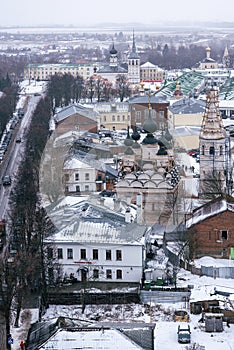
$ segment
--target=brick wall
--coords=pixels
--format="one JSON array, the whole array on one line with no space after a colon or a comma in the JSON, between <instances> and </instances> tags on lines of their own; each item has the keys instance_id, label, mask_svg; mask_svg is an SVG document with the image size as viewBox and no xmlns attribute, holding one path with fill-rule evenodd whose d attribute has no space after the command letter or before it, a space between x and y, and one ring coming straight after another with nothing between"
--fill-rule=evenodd
<instances>
[{"instance_id":1,"label":"brick wall","mask_svg":"<svg viewBox=\"0 0 234 350\"><path fill-rule=\"evenodd\" d=\"M57 123L56 128L56 132L58 136L66 133L70 131L82 131L97 132L97 122L91 119L84 116L82 116L78 114L75 114Z\"/></svg>"},{"instance_id":2,"label":"brick wall","mask_svg":"<svg viewBox=\"0 0 234 350\"><path fill-rule=\"evenodd\" d=\"M198 258L207 255L211 256L215 258L229 258L230 252L230 248L234 246L234 213L228 210L224 212L213 216L213 217L206 219L199 223L195 225L188 230L190 235L190 240L194 258Z\"/></svg>"}]
</instances>

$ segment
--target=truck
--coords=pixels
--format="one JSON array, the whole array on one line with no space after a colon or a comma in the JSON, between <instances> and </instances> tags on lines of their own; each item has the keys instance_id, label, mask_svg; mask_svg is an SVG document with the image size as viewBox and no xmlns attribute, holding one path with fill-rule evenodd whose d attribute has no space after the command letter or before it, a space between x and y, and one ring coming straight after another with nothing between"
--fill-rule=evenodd
<instances>
[{"instance_id":1,"label":"truck","mask_svg":"<svg viewBox=\"0 0 234 350\"><path fill-rule=\"evenodd\" d=\"M186 323L182 323L184 324L178 325L178 329L177 333L178 337L178 342L181 343L190 343L191 339L191 336L190 325Z\"/></svg>"}]
</instances>

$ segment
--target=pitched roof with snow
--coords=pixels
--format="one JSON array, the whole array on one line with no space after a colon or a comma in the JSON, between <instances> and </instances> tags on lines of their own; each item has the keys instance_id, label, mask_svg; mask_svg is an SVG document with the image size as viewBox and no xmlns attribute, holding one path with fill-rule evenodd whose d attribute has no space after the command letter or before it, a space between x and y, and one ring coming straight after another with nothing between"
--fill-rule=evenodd
<instances>
[{"instance_id":1,"label":"pitched roof with snow","mask_svg":"<svg viewBox=\"0 0 234 350\"><path fill-rule=\"evenodd\" d=\"M230 211L234 213L234 203L230 198L230 202L228 199L224 198L219 198L207 203L200 207L194 210L193 213L192 217L186 222L186 228L190 228L190 227L218 214L222 213L226 211ZM233 224L234 222L234 214L233 216Z\"/></svg>"},{"instance_id":2,"label":"pitched roof with snow","mask_svg":"<svg viewBox=\"0 0 234 350\"><path fill-rule=\"evenodd\" d=\"M142 67L140 68L156 68L157 66L148 61L146 62L140 66Z\"/></svg>"},{"instance_id":3,"label":"pitched roof with snow","mask_svg":"<svg viewBox=\"0 0 234 350\"><path fill-rule=\"evenodd\" d=\"M93 242L98 243L113 244L111 243L120 244L141 244L140 242L146 230L146 226L133 223L129 223L125 222L125 215L117 213L105 207L90 203L89 201L83 201L66 208L55 209L50 212L50 216L57 226L59 230L54 235L47 239L47 241L66 242L82 242L89 243Z\"/></svg>"},{"instance_id":4,"label":"pitched roof with snow","mask_svg":"<svg viewBox=\"0 0 234 350\"><path fill-rule=\"evenodd\" d=\"M80 104L73 104L64 108L57 113L54 117L55 122L60 122L69 117L75 114L78 114L85 117L89 118L94 121L96 121L97 117L97 112L96 112L89 108L85 107Z\"/></svg>"},{"instance_id":5,"label":"pitched roof with snow","mask_svg":"<svg viewBox=\"0 0 234 350\"><path fill-rule=\"evenodd\" d=\"M118 348L121 348L131 350L136 350L143 349L120 332L116 330L112 329L105 329L100 328L95 330L86 329L75 332L72 330L59 329L45 344L40 347L40 349L51 349L51 345L54 349L55 342L57 345L55 349L67 349L68 346L71 349L102 349L108 350L116 348L116 344L118 344Z\"/></svg>"},{"instance_id":6,"label":"pitched roof with snow","mask_svg":"<svg viewBox=\"0 0 234 350\"><path fill-rule=\"evenodd\" d=\"M204 113L206 104L204 101L195 99L193 98L184 98L177 101L170 106L169 109L173 114L200 114Z\"/></svg>"}]
</instances>

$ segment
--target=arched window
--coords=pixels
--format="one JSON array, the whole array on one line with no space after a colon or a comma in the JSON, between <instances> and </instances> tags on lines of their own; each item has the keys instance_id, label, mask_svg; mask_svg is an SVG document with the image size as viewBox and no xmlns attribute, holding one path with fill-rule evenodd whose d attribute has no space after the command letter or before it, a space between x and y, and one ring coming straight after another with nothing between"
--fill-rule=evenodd
<instances>
[{"instance_id":1,"label":"arched window","mask_svg":"<svg viewBox=\"0 0 234 350\"><path fill-rule=\"evenodd\" d=\"M220 146L220 155L223 155L223 146Z\"/></svg>"},{"instance_id":2,"label":"arched window","mask_svg":"<svg viewBox=\"0 0 234 350\"><path fill-rule=\"evenodd\" d=\"M214 146L211 146L209 152L210 155L215 155L215 150Z\"/></svg>"},{"instance_id":3,"label":"arched window","mask_svg":"<svg viewBox=\"0 0 234 350\"><path fill-rule=\"evenodd\" d=\"M205 147L206 146L202 145L201 154L204 155L205 153Z\"/></svg>"}]
</instances>

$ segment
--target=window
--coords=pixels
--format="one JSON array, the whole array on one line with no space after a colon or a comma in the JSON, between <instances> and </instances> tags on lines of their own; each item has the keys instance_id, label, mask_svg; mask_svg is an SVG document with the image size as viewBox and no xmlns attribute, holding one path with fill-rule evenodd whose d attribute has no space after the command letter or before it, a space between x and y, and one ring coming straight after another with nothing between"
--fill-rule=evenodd
<instances>
[{"instance_id":1,"label":"window","mask_svg":"<svg viewBox=\"0 0 234 350\"><path fill-rule=\"evenodd\" d=\"M111 250L106 250L106 260L111 260Z\"/></svg>"},{"instance_id":2,"label":"window","mask_svg":"<svg viewBox=\"0 0 234 350\"><path fill-rule=\"evenodd\" d=\"M220 146L220 155L223 155L223 146Z\"/></svg>"},{"instance_id":3,"label":"window","mask_svg":"<svg viewBox=\"0 0 234 350\"><path fill-rule=\"evenodd\" d=\"M136 114L136 119L137 121L141 121L141 111L137 111Z\"/></svg>"},{"instance_id":4,"label":"window","mask_svg":"<svg viewBox=\"0 0 234 350\"><path fill-rule=\"evenodd\" d=\"M228 231L226 230L221 230L221 239L223 240L227 240L228 238Z\"/></svg>"},{"instance_id":5,"label":"window","mask_svg":"<svg viewBox=\"0 0 234 350\"><path fill-rule=\"evenodd\" d=\"M116 279L122 279L122 270L116 270Z\"/></svg>"},{"instance_id":6,"label":"window","mask_svg":"<svg viewBox=\"0 0 234 350\"><path fill-rule=\"evenodd\" d=\"M116 250L116 259L117 261L121 261L122 259L122 251L120 250Z\"/></svg>"},{"instance_id":7,"label":"window","mask_svg":"<svg viewBox=\"0 0 234 350\"><path fill-rule=\"evenodd\" d=\"M86 249L81 249L80 252L80 258L82 259L86 259Z\"/></svg>"},{"instance_id":8,"label":"window","mask_svg":"<svg viewBox=\"0 0 234 350\"><path fill-rule=\"evenodd\" d=\"M112 119L112 121L115 121L115 116L113 114Z\"/></svg>"},{"instance_id":9,"label":"window","mask_svg":"<svg viewBox=\"0 0 234 350\"><path fill-rule=\"evenodd\" d=\"M211 146L209 152L210 155L215 155L215 150L214 146Z\"/></svg>"},{"instance_id":10,"label":"window","mask_svg":"<svg viewBox=\"0 0 234 350\"><path fill-rule=\"evenodd\" d=\"M75 181L79 181L79 173L75 173Z\"/></svg>"},{"instance_id":11,"label":"window","mask_svg":"<svg viewBox=\"0 0 234 350\"><path fill-rule=\"evenodd\" d=\"M76 186L76 192L80 192L80 186Z\"/></svg>"},{"instance_id":12,"label":"window","mask_svg":"<svg viewBox=\"0 0 234 350\"><path fill-rule=\"evenodd\" d=\"M54 280L54 272L52 267L49 267L48 270L48 276L49 284L53 284Z\"/></svg>"},{"instance_id":13,"label":"window","mask_svg":"<svg viewBox=\"0 0 234 350\"><path fill-rule=\"evenodd\" d=\"M108 279L112 279L112 270L108 270L110 269L106 270L106 278Z\"/></svg>"},{"instance_id":14,"label":"window","mask_svg":"<svg viewBox=\"0 0 234 350\"><path fill-rule=\"evenodd\" d=\"M125 121L125 115L122 116L122 121Z\"/></svg>"},{"instance_id":15,"label":"window","mask_svg":"<svg viewBox=\"0 0 234 350\"><path fill-rule=\"evenodd\" d=\"M99 277L99 270L95 269L93 271L93 279L98 279Z\"/></svg>"},{"instance_id":16,"label":"window","mask_svg":"<svg viewBox=\"0 0 234 350\"><path fill-rule=\"evenodd\" d=\"M65 176L65 181L69 181L69 174L67 173L63 176Z\"/></svg>"},{"instance_id":17,"label":"window","mask_svg":"<svg viewBox=\"0 0 234 350\"><path fill-rule=\"evenodd\" d=\"M58 259L63 259L63 249L62 248L58 248L57 253Z\"/></svg>"},{"instance_id":18,"label":"window","mask_svg":"<svg viewBox=\"0 0 234 350\"><path fill-rule=\"evenodd\" d=\"M89 173L85 173L85 179L86 181L90 179L90 175L89 177L90 174Z\"/></svg>"},{"instance_id":19,"label":"window","mask_svg":"<svg viewBox=\"0 0 234 350\"><path fill-rule=\"evenodd\" d=\"M51 248L47 248L47 253L48 259L52 259L53 257L53 249Z\"/></svg>"},{"instance_id":20,"label":"window","mask_svg":"<svg viewBox=\"0 0 234 350\"><path fill-rule=\"evenodd\" d=\"M93 260L98 260L98 249L93 249Z\"/></svg>"},{"instance_id":21,"label":"window","mask_svg":"<svg viewBox=\"0 0 234 350\"><path fill-rule=\"evenodd\" d=\"M73 249L69 248L67 250L67 259L73 259Z\"/></svg>"},{"instance_id":22,"label":"window","mask_svg":"<svg viewBox=\"0 0 234 350\"><path fill-rule=\"evenodd\" d=\"M202 151L201 152L203 156L205 153L205 147L206 146L202 145Z\"/></svg>"},{"instance_id":23,"label":"window","mask_svg":"<svg viewBox=\"0 0 234 350\"><path fill-rule=\"evenodd\" d=\"M120 121L120 116L118 114L117 119L117 121Z\"/></svg>"},{"instance_id":24,"label":"window","mask_svg":"<svg viewBox=\"0 0 234 350\"><path fill-rule=\"evenodd\" d=\"M88 192L89 190L89 185L85 185L85 191Z\"/></svg>"}]
</instances>

